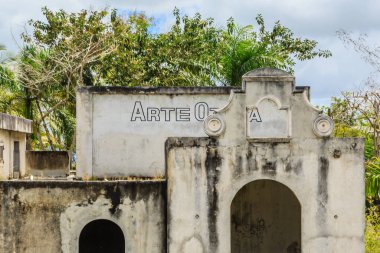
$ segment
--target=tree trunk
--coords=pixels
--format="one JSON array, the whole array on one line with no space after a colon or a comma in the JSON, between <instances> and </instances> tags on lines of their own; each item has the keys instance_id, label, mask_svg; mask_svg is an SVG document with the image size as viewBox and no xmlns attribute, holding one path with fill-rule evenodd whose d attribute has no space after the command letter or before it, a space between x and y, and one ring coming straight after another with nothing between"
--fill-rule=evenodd
<instances>
[{"instance_id":1,"label":"tree trunk","mask_svg":"<svg viewBox=\"0 0 380 253\"><path fill-rule=\"evenodd\" d=\"M33 111L31 95L28 88L25 87L24 89L25 95L25 100L24 117L26 118L34 121L33 115ZM34 129L32 134L27 134L26 139L26 148L27 150L31 150L32 148L32 141L35 137L35 131Z\"/></svg>"},{"instance_id":2,"label":"tree trunk","mask_svg":"<svg viewBox=\"0 0 380 253\"><path fill-rule=\"evenodd\" d=\"M54 150L54 146L52 141L51 139L50 132L45 121L45 119L42 119L42 123L45 130L48 141L52 151ZM38 101L36 101L36 104L41 118L43 117L43 113L40 106Z\"/></svg>"},{"instance_id":3,"label":"tree trunk","mask_svg":"<svg viewBox=\"0 0 380 253\"><path fill-rule=\"evenodd\" d=\"M44 146L42 140L40 131L40 127L39 126L35 124L36 134L39 142L40 150L44 150Z\"/></svg>"}]
</instances>

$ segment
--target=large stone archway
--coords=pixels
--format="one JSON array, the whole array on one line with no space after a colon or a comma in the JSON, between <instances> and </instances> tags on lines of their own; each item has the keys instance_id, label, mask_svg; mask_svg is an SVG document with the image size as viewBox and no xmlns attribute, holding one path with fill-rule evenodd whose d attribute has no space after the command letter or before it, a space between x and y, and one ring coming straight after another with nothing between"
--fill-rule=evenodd
<instances>
[{"instance_id":1,"label":"large stone archway","mask_svg":"<svg viewBox=\"0 0 380 253\"><path fill-rule=\"evenodd\" d=\"M248 183L238 191L233 200L231 206L231 252L236 253L276 253L280 252L289 253L297 253L301 252L301 205L294 193L286 186L273 180L259 180Z\"/></svg>"}]
</instances>

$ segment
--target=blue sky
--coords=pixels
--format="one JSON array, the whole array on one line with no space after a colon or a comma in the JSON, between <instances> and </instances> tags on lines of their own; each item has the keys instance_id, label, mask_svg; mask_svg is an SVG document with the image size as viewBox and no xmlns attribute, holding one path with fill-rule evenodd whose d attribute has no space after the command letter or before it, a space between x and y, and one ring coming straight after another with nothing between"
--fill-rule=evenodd
<instances>
[{"instance_id":1,"label":"blue sky","mask_svg":"<svg viewBox=\"0 0 380 253\"><path fill-rule=\"evenodd\" d=\"M106 7L115 8L122 12L127 14L134 11L144 11L147 15L156 17L156 24L163 30L169 29L170 25L173 21L172 12L176 5L182 12L191 15L198 11L205 17L213 17L218 25L225 25L227 19L232 16L240 25L253 24L258 13L262 14L268 26L278 20L293 31L296 36L318 40L320 49L328 49L332 51L333 57L326 59L317 59L297 63L295 70L296 85L310 85L312 102L317 105L329 105L330 97L339 95L342 91L355 89L362 85L373 69L361 59L359 55L351 48L346 48L336 35L336 30L343 29L352 32L356 35L367 34L369 43L373 45L380 45L380 20L377 15L380 11L380 0L336 0L332 1L326 0L289 0L285 1L265 0L242 0L238 1L224 0L199 0L189 1L179 0L175 1L163 0L159 1L147 0L130 1L72 0L59 1L55 0L0 0L0 44L5 44L9 50L16 52L21 43L18 35L26 29L26 22L30 19L42 19L41 7L46 6L54 10L63 9L67 11L77 11L83 9L98 9Z\"/></svg>"}]
</instances>

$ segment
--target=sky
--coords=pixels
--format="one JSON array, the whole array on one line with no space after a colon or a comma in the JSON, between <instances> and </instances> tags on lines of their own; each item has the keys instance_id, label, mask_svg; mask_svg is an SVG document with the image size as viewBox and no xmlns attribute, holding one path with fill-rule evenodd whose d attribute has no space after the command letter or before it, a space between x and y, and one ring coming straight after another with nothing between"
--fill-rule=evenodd
<instances>
[{"instance_id":1,"label":"sky","mask_svg":"<svg viewBox=\"0 0 380 253\"><path fill-rule=\"evenodd\" d=\"M380 4L380 0L289 0L285 1L265 0L241 0L237 1L227 0L195 0L191 1L179 0L174 1L166 0L144 0L128 1L116 0L112 1L92 0L67 0L63 1L53 0L0 0L0 44L4 44L10 51L17 52L22 43L20 39L20 33L28 29L26 24L29 19L43 20L41 9L44 5L53 10L63 9L69 12L74 12L83 9L100 9L105 7L116 8L122 13L129 13L135 11L143 11L149 16L155 17L160 28L164 31L170 28L170 24L173 22L172 11L177 6L182 13L190 15L199 12L205 17L213 17L217 25L224 26L228 17L233 17L238 24L242 25L255 24L255 18L260 12L268 26L279 20L283 25L291 29L295 35L304 38L313 39L319 42L318 48L331 50L333 56L327 59L321 58L297 63L295 69L296 85L307 85L311 87L311 102L316 105L329 105L331 96L339 96L342 91L354 90L362 87L366 79L373 71L372 67L363 61L360 56L353 48L346 45L337 37L336 31L343 29L352 33L354 37L363 34L367 35L369 45L380 45Z\"/></svg>"}]
</instances>

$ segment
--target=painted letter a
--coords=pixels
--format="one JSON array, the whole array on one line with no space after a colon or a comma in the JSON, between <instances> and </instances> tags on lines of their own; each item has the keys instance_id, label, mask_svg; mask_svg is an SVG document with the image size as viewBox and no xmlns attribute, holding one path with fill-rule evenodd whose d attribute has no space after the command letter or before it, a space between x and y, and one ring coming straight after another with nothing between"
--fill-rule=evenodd
<instances>
[{"instance_id":1,"label":"painted letter a","mask_svg":"<svg viewBox=\"0 0 380 253\"><path fill-rule=\"evenodd\" d=\"M142 105L140 101L136 101L134 106L131 118L131 121L137 121L135 120L140 119L140 121L146 121L145 115L144 112Z\"/></svg>"},{"instance_id":2,"label":"painted letter a","mask_svg":"<svg viewBox=\"0 0 380 253\"><path fill-rule=\"evenodd\" d=\"M256 108L252 109L252 110L249 115L249 122L255 121L258 122L262 122L259 112L257 108Z\"/></svg>"}]
</instances>

